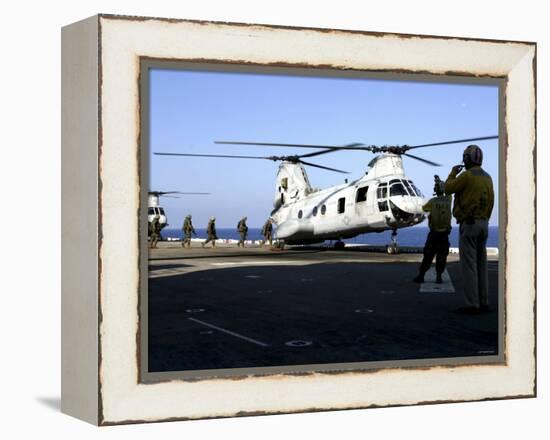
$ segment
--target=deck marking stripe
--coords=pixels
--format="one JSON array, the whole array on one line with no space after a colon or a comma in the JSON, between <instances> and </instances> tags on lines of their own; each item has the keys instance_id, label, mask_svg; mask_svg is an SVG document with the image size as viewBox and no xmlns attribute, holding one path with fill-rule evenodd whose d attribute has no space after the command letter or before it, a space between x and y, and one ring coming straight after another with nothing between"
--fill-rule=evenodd
<instances>
[{"instance_id":1,"label":"deck marking stripe","mask_svg":"<svg viewBox=\"0 0 550 440\"><path fill-rule=\"evenodd\" d=\"M300 262L300 261L278 260L276 261L252 261L230 262L225 262L221 263L217 262L215 263L211 263L212 266L217 266L238 265L255 265L266 264L264 265L273 264L295 264Z\"/></svg>"},{"instance_id":2,"label":"deck marking stripe","mask_svg":"<svg viewBox=\"0 0 550 440\"><path fill-rule=\"evenodd\" d=\"M442 274L443 284L435 284L436 274L434 267L431 267L425 275L426 281L425 283L420 284L419 291L421 293L455 293L455 289L450 276L446 268Z\"/></svg>"},{"instance_id":3,"label":"deck marking stripe","mask_svg":"<svg viewBox=\"0 0 550 440\"><path fill-rule=\"evenodd\" d=\"M256 340L239 334L223 328L217 326L194 318L186 318L189 320L203 325L217 330L236 337L264 347L269 347L269 344L264 343Z\"/></svg>"}]
</instances>

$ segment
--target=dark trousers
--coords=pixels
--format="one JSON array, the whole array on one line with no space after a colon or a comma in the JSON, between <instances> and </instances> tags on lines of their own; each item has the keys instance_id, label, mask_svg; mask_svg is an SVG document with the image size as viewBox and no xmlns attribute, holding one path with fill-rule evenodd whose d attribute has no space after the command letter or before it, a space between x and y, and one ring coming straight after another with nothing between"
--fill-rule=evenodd
<instances>
[{"instance_id":1,"label":"dark trousers","mask_svg":"<svg viewBox=\"0 0 550 440\"><path fill-rule=\"evenodd\" d=\"M462 268L464 284L464 295L467 306L479 308L479 306L488 306L488 275L486 246L488 235L488 221L483 219L476 219L473 223L462 222L460 225L460 240L459 244L460 260Z\"/></svg>"},{"instance_id":2,"label":"dark trousers","mask_svg":"<svg viewBox=\"0 0 550 440\"><path fill-rule=\"evenodd\" d=\"M445 271L446 262L449 251L449 232L440 232L430 231L427 238L423 251L423 259L418 272L423 276L428 271L435 256L436 258L436 270L437 274L441 274Z\"/></svg>"}]
</instances>

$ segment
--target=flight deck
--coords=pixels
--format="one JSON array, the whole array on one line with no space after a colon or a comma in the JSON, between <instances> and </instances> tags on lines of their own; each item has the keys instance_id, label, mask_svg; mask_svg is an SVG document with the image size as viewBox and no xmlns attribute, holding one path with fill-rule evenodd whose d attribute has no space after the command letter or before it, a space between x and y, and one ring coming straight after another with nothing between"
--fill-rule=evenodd
<instances>
[{"instance_id":1,"label":"flight deck","mask_svg":"<svg viewBox=\"0 0 550 440\"><path fill-rule=\"evenodd\" d=\"M195 241L190 249L181 247L180 242L161 242L158 249L149 250L148 351L149 372L159 372L384 361L499 355L498 256L489 256L490 312L478 315L455 314L456 309L464 305L460 266L457 255L450 254L443 284L432 283L434 274L429 272L423 285L412 283L423 254L411 250L391 256L371 247L356 246L340 250L321 247L295 248L282 251L256 246L241 248L226 244L204 249Z\"/></svg>"}]
</instances>

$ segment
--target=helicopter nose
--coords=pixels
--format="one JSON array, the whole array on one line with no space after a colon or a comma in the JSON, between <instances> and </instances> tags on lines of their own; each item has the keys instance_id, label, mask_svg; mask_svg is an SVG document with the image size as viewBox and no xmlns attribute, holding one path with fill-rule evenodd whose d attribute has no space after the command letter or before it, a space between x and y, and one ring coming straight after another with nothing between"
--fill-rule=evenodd
<instances>
[{"instance_id":1,"label":"helicopter nose","mask_svg":"<svg viewBox=\"0 0 550 440\"><path fill-rule=\"evenodd\" d=\"M423 215L426 213L423 209L423 207L427 201L426 201L422 198L418 197L414 199L414 200L411 212L413 212L416 214Z\"/></svg>"},{"instance_id":2,"label":"helicopter nose","mask_svg":"<svg viewBox=\"0 0 550 440\"><path fill-rule=\"evenodd\" d=\"M422 209L423 204L421 202L423 201L409 200L404 202L398 206L397 204L390 200L390 205L392 213L395 219L400 222L412 225L419 223L425 219L425 215Z\"/></svg>"},{"instance_id":3,"label":"helicopter nose","mask_svg":"<svg viewBox=\"0 0 550 440\"><path fill-rule=\"evenodd\" d=\"M408 197L401 200L393 200L394 205L403 211L410 214L423 214L422 206L424 206L423 199L416 197Z\"/></svg>"}]
</instances>

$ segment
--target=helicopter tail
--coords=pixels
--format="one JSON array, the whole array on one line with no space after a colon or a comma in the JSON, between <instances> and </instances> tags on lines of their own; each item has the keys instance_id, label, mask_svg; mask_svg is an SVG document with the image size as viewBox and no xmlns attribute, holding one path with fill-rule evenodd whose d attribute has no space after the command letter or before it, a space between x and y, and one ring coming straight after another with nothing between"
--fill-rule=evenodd
<instances>
[{"instance_id":1,"label":"helicopter tail","mask_svg":"<svg viewBox=\"0 0 550 440\"><path fill-rule=\"evenodd\" d=\"M298 199L301 195L306 195L312 192L312 188L305 170L301 164L297 163L283 162L279 167L276 183L276 191L274 201L274 211L276 211L282 206L294 200Z\"/></svg>"}]
</instances>

